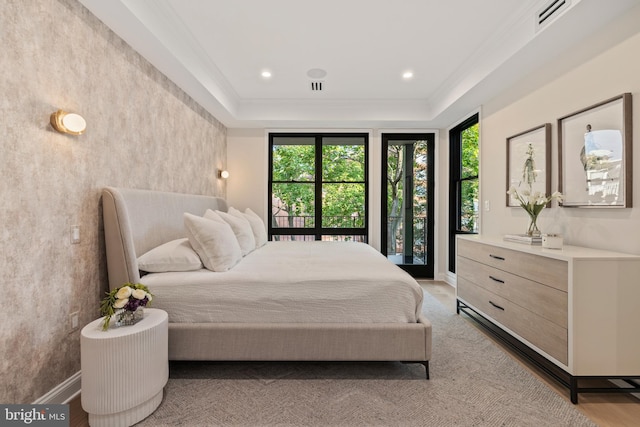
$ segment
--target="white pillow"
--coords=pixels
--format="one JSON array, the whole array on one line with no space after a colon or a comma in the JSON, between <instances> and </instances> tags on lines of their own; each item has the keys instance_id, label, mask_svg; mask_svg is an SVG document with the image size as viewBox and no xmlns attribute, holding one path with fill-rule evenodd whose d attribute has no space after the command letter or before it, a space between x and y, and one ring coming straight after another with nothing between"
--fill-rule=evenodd
<instances>
[{"instance_id":1,"label":"white pillow","mask_svg":"<svg viewBox=\"0 0 640 427\"><path fill-rule=\"evenodd\" d=\"M214 211L208 208L203 216L204 218L212 220L223 223L226 223L223 218L219 215L218 216L218 211Z\"/></svg>"},{"instance_id":2,"label":"white pillow","mask_svg":"<svg viewBox=\"0 0 640 427\"><path fill-rule=\"evenodd\" d=\"M218 272L227 271L235 265L241 260L242 256L239 244L230 226L226 223L213 220L186 213L184 213L184 221L185 227L189 241L207 269Z\"/></svg>"},{"instance_id":3,"label":"white pillow","mask_svg":"<svg viewBox=\"0 0 640 427\"><path fill-rule=\"evenodd\" d=\"M244 212L245 217L249 222L253 231L256 244L256 248L259 248L266 244L268 238L264 222L262 220L257 214L247 207Z\"/></svg>"},{"instance_id":4,"label":"white pillow","mask_svg":"<svg viewBox=\"0 0 640 427\"><path fill-rule=\"evenodd\" d=\"M214 216L216 216L225 222L229 224L235 235L241 248L242 256L245 256L256 248L256 244L251 225L245 217L237 217L228 213L220 211L213 212L209 208L205 213L204 217L213 219Z\"/></svg>"},{"instance_id":5,"label":"white pillow","mask_svg":"<svg viewBox=\"0 0 640 427\"><path fill-rule=\"evenodd\" d=\"M198 255L193 249L189 242L188 238L181 238L163 244L151 250L140 256L137 260L139 269L143 271L150 272L190 271L195 270L202 269L203 265Z\"/></svg>"}]
</instances>

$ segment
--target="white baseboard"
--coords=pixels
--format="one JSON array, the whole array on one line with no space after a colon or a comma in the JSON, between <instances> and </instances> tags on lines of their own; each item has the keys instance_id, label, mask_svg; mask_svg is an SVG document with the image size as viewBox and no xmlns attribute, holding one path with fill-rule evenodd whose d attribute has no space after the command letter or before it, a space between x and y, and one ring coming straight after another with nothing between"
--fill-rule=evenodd
<instances>
[{"instance_id":1,"label":"white baseboard","mask_svg":"<svg viewBox=\"0 0 640 427\"><path fill-rule=\"evenodd\" d=\"M63 382L55 387L47 393L36 400L32 404L66 404L79 395L81 391L81 371L79 371Z\"/></svg>"},{"instance_id":2,"label":"white baseboard","mask_svg":"<svg viewBox=\"0 0 640 427\"><path fill-rule=\"evenodd\" d=\"M455 274L448 271L444 273L438 273L436 277L434 277L434 280L444 282L454 287L455 289L456 285L456 276Z\"/></svg>"},{"instance_id":3,"label":"white baseboard","mask_svg":"<svg viewBox=\"0 0 640 427\"><path fill-rule=\"evenodd\" d=\"M444 281L455 288L456 288L456 274L449 271L447 271L444 275Z\"/></svg>"}]
</instances>

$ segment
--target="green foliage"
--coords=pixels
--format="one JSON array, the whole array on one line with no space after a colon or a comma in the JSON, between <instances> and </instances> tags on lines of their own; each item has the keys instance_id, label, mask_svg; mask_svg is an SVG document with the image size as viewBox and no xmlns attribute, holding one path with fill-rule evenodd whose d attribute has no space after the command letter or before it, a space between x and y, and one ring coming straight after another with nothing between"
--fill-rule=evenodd
<instances>
[{"instance_id":1,"label":"green foliage","mask_svg":"<svg viewBox=\"0 0 640 427\"><path fill-rule=\"evenodd\" d=\"M462 131L462 139L461 156L462 170L461 177L464 178L478 176L479 170L479 125L476 124Z\"/></svg>"},{"instance_id":2,"label":"green foliage","mask_svg":"<svg viewBox=\"0 0 640 427\"><path fill-rule=\"evenodd\" d=\"M462 169L461 178L470 179L463 183L461 190L461 221L460 228L464 231L475 231L477 227L476 223L478 207L478 200L479 184L477 179L479 172L479 125L476 124L462 131L461 162Z\"/></svg>"},{"instance_id":3,"label":"green foliage","mask_svg":"<svg viewBox=\"0 0 640 427\"><path fill-rule=\"evenodd\" d=\"M322 146L322 227L353 227L354 222L358 228L364 226L365 202L364 182L365 178L365 156L364 145L332 145ZM315 211L315 147L311 145L275 145L273 149L273 197L279 199L280 204L274 203L273 216L282 213L289 214L289 226L293 226L293 217L311 217L305 220L305 227L313 227Z\"/></svg>"},{"instance_id":4,"label":"green foliage","mask_svg":"<svg viewBox=\"0 0 640 427\"><path fill-rule=\"evenodd\" d=\"M273 181L283 181L289 183L278 183L273 185L273 195L279 199L281 203L279 208L294 216L313 216L315 203L314 187L315 173L315 145L276 145L273 149L273 160L272 171ZM274 216L279 212L273 211Z\"/></svg>"},{"instance_id":5,"label":"green foliage","mask_svg":"<svg viewBox=\"0 0 640 427\"><path fill-rule=\"evenodd\" d=\"M315 145L278 145L273 147L273 181L303 181L312 182L315 178Z\"/></svg>"},{"instance_id":6,"label":"green foliage","mask_svg":"<svg viewBox=\"0 0 640 427\"><path fill-rule=\"evenodd\" d=\"M339 228L364 227L365 197L364 184L354 183L347 184L325 184L323 187L323 206L322 227L329 228Z\"/></svg>"},{"instance_id":7,"label":"green foliage","mask_svg":"<svg viewBox=\"0 0 640 427\"><path fill-rule=\"evenodd\" d=\"M324 145L322 150L323 160L323 181L337 182L344 181L348 182L359 181L364 181L365 175L364 166L365 160L364 145Z\"/></svg>"}]
</instances>

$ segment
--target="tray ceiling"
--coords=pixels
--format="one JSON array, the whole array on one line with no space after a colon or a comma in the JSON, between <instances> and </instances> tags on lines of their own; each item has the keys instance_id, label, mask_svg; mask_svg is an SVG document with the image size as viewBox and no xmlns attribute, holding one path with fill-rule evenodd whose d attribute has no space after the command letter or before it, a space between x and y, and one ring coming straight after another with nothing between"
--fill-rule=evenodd
<instances>
[{"instance_id":1,"label":"tray ceiling","mask_svg":"<svg viewBox=\"0 0 640 427\"><path fill-rule=\"evenodd\" d=\"M228 127L445 127L537 70L550 67L565 52L572 51L575 62L583 60L574 49L638 4L640 0L618 0L611 2L596 0L564 0L565 5L539 28L536 19L550 1L474 0L406 0L394 2L363 0L326 0L319 2L292 0L215 0L79 0L93 13L129 44ZM269 79L261 76L266 70L270 73ZM413 77L402 78L409 71Z\"/></svg>"}]
</instances>

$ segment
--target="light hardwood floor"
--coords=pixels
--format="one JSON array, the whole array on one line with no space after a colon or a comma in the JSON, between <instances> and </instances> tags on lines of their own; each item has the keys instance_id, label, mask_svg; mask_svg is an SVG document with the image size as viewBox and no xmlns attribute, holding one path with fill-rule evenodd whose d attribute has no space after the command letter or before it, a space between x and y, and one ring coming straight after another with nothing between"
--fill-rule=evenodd
<instances>
[{"instance_id":1,"label":"light hardwood floor","mask_svg":"<svg viewBox=\"0 0 640 427\"><path fill-rule=\"evenodd\" d=\"M640 426L640 400L628 394L580 394L579 399L579 404L575 406L594 422L603 427L633 427ZM537 377L564 399L569 401L569 394L566 388L520 357L477 325L474 321L467 319L470 324L494 341L530 372ZM421 287L454 313L456 304L455 289L444 282L419 280ZM70 427L88 427L88 416L82 409L79 396L70 403Z\"/></svg>"},{"instance_id":2,"label":"light hardwood floor","mask_svg":"<svg viewBox=\"0 0 640 427\"><path fill-rule=\"evenodd\" d=\"M69 427L87 427L89 426L87 413L82 409L81 402L81 396L78 396L69 403L70 414L70 418Z\"/></svg>"},{"instance_id":3,"label":"light hardwood floor","mask_svg":"<svg viewBox=\"0 0 640 427\"><path fill-rule=\"evenodd\" d=\"M640 399L628 394L589 394L579 394L579 404L575 407L601 427L633 427L640 426ZM546 384L564 399L570 402L568 389L522 358L502 343L494 338L474 321L465 316L469 323L495 342L530 372ZM456 309L456 299L454 287L443 282L419 280L420 285L446 307L454 313Z\"/></svg>"}]
</instances>

